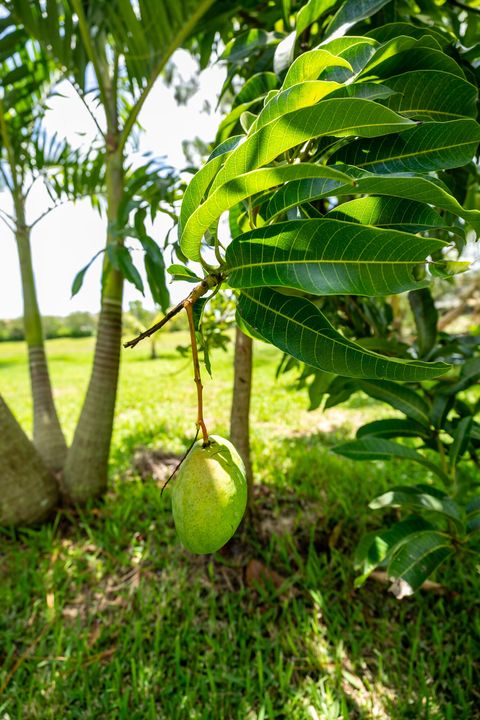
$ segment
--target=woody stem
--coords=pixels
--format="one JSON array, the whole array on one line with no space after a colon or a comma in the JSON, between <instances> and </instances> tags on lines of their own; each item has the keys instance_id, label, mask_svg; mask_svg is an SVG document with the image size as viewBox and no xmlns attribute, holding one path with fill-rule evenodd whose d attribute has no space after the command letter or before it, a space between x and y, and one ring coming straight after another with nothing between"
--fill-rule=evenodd
<instances>
[{"instance_id":1,"label":"woody stem","mask_svg":"<svg viewBox=\"0 0 480 720\"><path fill-rule=\"evenodd\" d=\"M192 301L187 299L184 303L184 306L187 313L191 340L192 354L194 370L194 378L197 388L197 406L198 410L197 419L197 427L201 429L204 443L205 445L208 441L208 432L203 417L203 386L201 380L200 368L198 356L198 352L194 322L193 318Z\"/></svg>"}]
</instances>

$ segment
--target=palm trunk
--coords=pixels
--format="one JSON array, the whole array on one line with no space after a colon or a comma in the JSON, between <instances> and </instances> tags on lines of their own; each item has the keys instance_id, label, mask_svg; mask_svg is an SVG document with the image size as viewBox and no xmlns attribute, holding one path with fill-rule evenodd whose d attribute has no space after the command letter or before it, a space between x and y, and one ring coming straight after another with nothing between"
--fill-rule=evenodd
<instances>
[{"instance_id":1,"label":"palm trunk","mask_svg":"<svg viewBox=\"0 0 480 720\"><path fill-rule=\"evenodd\" d=\"M66 498L75 503L82 503L103 493L107 487L108 471L108 462L113 425L119 371L122 330L122 310L123 276L118 270L114 269L106 256L103 271L104 280L93 367L87 393L71 447L68 453L64 476ZM112 228L117 219L118 210L123 192L123 154L112 149L106 156L108 219L107 244L114 244L119 241Z\"/></svg>"},{"instance_id":2,"label":"palm trunk","mask_svg":"<svg viewBox=\"0 0 480 720\"><path fill-rule=\"evenodd\" d=\"M48 468L55 472L62 469L66 458L67 450L66 444L55 407L44 345L43 332L35 285L30 244L30 232L25 220L24 198L19 194L15 199L16 225L16 238L20 265L24 308L23 314L25 337L28 348L31 388L33 400L33 435L34 443Z\"/></svg>"},{"instance_id":3,"label":"palm trunk","mask_svg":"<svg viewBox=\"0 0 480 720\"><path fill-rule=\"evenodd\" d=\"M234 381L230 425L230 438L243 460L245 465L248 487L248 501L250 506L252 501L253 477L250 451L249 428L249 419L252 378L252 339L245 335L237 326L235 342L234 371Z\"/></svg>"},{"instance_id":4,"label":"palm trunk","mask_svg":"<svg viewBox=\"0 0 480 720\"><path fill-rule=\"evenodd\" d=\"M25 525L41 521L53 510L58 498L58 491L55 479L46 467L41 458L5 403L0 396L0 525Z\"/></svg>"}]
</instances>

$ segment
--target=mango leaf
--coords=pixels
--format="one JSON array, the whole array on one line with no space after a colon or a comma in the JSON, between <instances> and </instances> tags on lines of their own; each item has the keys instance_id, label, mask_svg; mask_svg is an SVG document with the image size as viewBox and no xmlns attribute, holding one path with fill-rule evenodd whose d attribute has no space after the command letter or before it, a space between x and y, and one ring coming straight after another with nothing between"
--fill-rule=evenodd
<instances>
[{"instance_id":1,"label":"mango leaf","mask_svg":"<svg viewBox=\"0 0 480 720\"><path fill-rule=\"evenodd\" d=\"M341 6L325 30L325 35L329 36L333 34L345 34L348 29L361 20L371 17L373 15L384 6L390 2L390 0L346 0Z\"/></svg>"},{"instance_id":2,"label":"mango leaf","mask_svg":"<svg viewBox=\"0 0 480 720\"><path fill-rule=\"evenodd\" d=\"M259 99L265 95L271 90L275 89L278 83L278 79L274 72L260 72L248 78L235 96L233 103L234 108L251 101Z\"/></svg>"},{"instance_id":3,"label":"mango leaf","mask_svg":"<svg viewBox=\"0 0 480 720\"><path fill-rule=\"evenodd\" d=\"M301 108L312 106L328 95L343 87L336 82L316 80L301 83L280 91L277 93L267 102L250 129L250 134L271 122L277 118Z\"/></svg>"},{"instance_id":4,"label":"mango leaf","mask_svg":"<svg viewBox=\"0 0 480 720\"><path fill-rule=\"evenodd\" d=\"M167 268L167 272L172 275L175 280L181 280L194 283L198 283L202 281L202 279L196 275L196 274L183 264L172 264Z\"/></svg>"},{"instance_id":5,"label":"mango leaf","mask_svg":"<svg viewBox=\"0 0 480 720\"><path fill-rule=\"evenodd\" d=\"M362 426L357 430L356 435L358 439L363 438L369 435L373 435L383 437L389 439L399 437L415 437L428 438L428 433L424 426L410 419L394 418L373 421Z\"/></svg>"},{"instance_id":6,"label":"mango leaf","mask_svg":"<svg viewBox=\"0 0 480 720\"><path fill-rule=\"evenodd\" d=\"M387 529L366 535L360 542L355 554L355 566L362 569L362 575L355 579L355 587L360 587L378 565L384 564L391 554L414 533L429 532L434 529L432 525L418 515L411 515Z\"/></svg>"},{"instance_id":7,"label":"mango leaf","mask_svg":"<svg viewBox=\"0 0 480 720\"><path fill-rule=\"evenodd\" d=\"M373 500L368 506L372 509L378 509L388 507L407 507L412 508L416 511L426 510L443 515L454 522L461 531L463 528L462 517L457 503L452 500L442 491L428 485L417 485L415 486L399 486L395 487Z\"/></svg>"},{"instance_id":8,"label":"mango leaf","mask_svg":"<svg viewBox=\"0 0 480 720\"><path fill-rule=\"evenodd\" d=\"M319 295L338 295L349 294L370 296L397 293L419 285L413 274L419 264L425 262L426 257L445 246L442 240L426 239L399 232L328 219L301 220L265 226L244 234L235 239L227 249L225 270L228 274L229 284L235 288L242 288L266 286L282 286L294 288Z\"/></svg>"},{"instance_id":9,"label":"mango leaf","mask_svg":"<svg viewBox=\"0 0 480 720\"><path fill-rule=\"evenodd\" d=\"M238 312L245 322L269 342L301 361L318 368L348 377L383 378L407 381L424 379L445 373L449 367L443 363L426 363L385 358L367 350L348 340L337 332L319 309L305 298L286 296L272 290L243 290L238 299Z\"/></svg>"},{"instance_id":10,"label":"mango leaf","mask_svg":"<svg viewBox=\"0 0 480 720\"><path fill-rule=\"evenodd\" d=\"M337 0L310 0L297 12L296 25L296 31L297 37L329 10L336 5Z\"/></svg>"},{"instance_id":11,"label":"mango leaf","mask_svg":"<svg viewBox=\"0 0 480 720\"><path fill-rule=\"evenodd\" d=\"M353 185L353 181L344 174L334 168L310 163L301 163L260 169L241 175L225 183L216 190L211 192L205 201L190 216L184 225L181 241L182 252L190 259L196 261L200 260L200 248L202 237L209 227L217 221L223 212L237 205L241 200L281 184L289 180L308 177L331 178L349 182Z\"/></svg>"},{"instance_id":12,"label":"mango leaf","mask_svg":"<svg viewBox=\"0 0 480 720\"><path fill-rule=\"evenodd\" d=\"M338 454L353 460L391 460L395 458L414 461L425 466L438 475L446 484L450 481L447 475L435 464L429 461L421 454L412 448L380 437L368 436L360 439L348 442L334 447L333 451Z\"/></svg>"},{"instance_id":13,"label":"mango leaf","mask_svg":"<svg viewBox=\"0 0 480 720\"><path fill-rule=\"evenodd\" d=\"M323 49L315 49L303 53L293 62L288 71L283 82L281 90L284 90L304 81L317 80L320 76L322 71L330 67L340 66L352 71L350 63L341 57L336 56Z\"/></svg>"},{"instance_id":14,"label":"mango leaf","mask_svg":"<svg viewBox=\"0 0 480 720\"><path fill-rule=\"evenodd\" d=\"M408 592L402 591L402 596L415 592L443 561L455 553L449 535L431 530L433 531L427 532L413 533L408 539L394 554L388 566L388 575L393 580L402 581L407 584Z\"/></svg>"},{"instance_id":15,"label":"mango leaf","mask_svg":"<svg viewBox=\"0 0 480 720\"><path fill-rule=\"evenodd\" d=\"M453 436L453 442L449 449L449 466L452 470L467 449L470 439L470 432L472 425L474 419L470 416L465 416L457 423Z\"/></svg>"},{"instance_id":16,"label":"mango leaf","mask_svg":"<svg viewBox=\"0 0 480 720\"><path fill-rule=\"evenodd\" d=\"M444 49L455 37L446 31L440 31L438 27L434 29L425 25L420 27L406 22L392 22L368 31L365 36L373 39L382 44L387 42L400 36L410 36L414 38L423 38L427 35L434 40L440 49Z\"/></svg>"},{"instance_id":17,"label":"mango leaf","mask_svg":"<svg viewBox=\"0 0 480 720\"><path fill-rule=\"evenodd\" d=\"M476 118L477 114L476 104L477 98L477 90L472 84L456 76L449 73L430 70L419 70L388 78L388 86L398 94L393 95L384 102L386 106L404 115L418 119L441 121L452 120L464 117Z\"/></svg>"},{"instance_id":18,"label":"mango leaf","mask_svg":"<svg viewBox=\"0 0 480 720\"><path fill-rule=\"evenodd\" d=\"M355 177L356 182L355 193L360 194L386 195L413 200L430 204L453 213L469 222L478 234L480 234L480 210L465 210L448 191L443 184L431 178L417 176L397 175L377 175L365 173ZM293 181L276 191L269 202L264 212L264 216L267 220L302 203L330 196L352 195L352 187L337 185L335 181L317 179L307 180ZM347 170L346 166L339 166L339 170Z\"/></svg>"},{"instance_id":19,"label":"mango leaf","mask_svg":"<svg viewBox=\"0 0 480 720\"><path fill-rule=\"evenodd\" d=\"M359 388L371 397L389 404L394 408L405 414L408 417L427 428L430 426L429 414L429 409L428 405L421 395L405 386L386 381L377 381L374 383L366 381L359 381Z\"/></svg>"},{"instance_id":20,"label":"mango leaf","mask_svg":"<svg viewBox=\"0 0 480 720\"><path fill-rule=\"evenodd\" d=\"M449 73L465 81L465 73L455 60L439 49L437 41L428 34L417 39L405 36L395 38L380 47L357 79L372 76L388 80L390 76L398 75L404 72L423 70L434 70Z\"/></svg>"},{"instance_id":21,"label":"mango leaf","mask_svg":"<svg viewBox=\"0 0 480 720\"><path fill-rule=\"evenodd\" d=\"M327 213L325 217L379 227L385 227L415 234L436 228L445 228L446 224L443 218L433 209L428 205L410 200L404 200L392 197L363 197L342 203Z\"/></svg>"},{"instance_id":22,"label":"mango leaf","mask_svg":"<svg viewBox=\"0 0 480 720\"><path fill-rule=\"evenodd\" d=\"M381 138L356 142L353 146L346 146L332 155L331 161L340 161L379 174L409 172L421 173L465 166L475 154L480 138L480 126L475 120L454 120L445 122L432 122L424 123L396 137Z\"/></svg>"},{"instance_id":23,"label":"mango leaf","mask_svg":"<svg viewBox=\"0 0 480 720\"><path fill-rule=\"evenodd\" d=\"M341 98L331 100L327 99L317 105L306 107L284 115L248 136L246 140L230 152L221 171L216 176L211 189L215 189L221 184L240 175L267 164L288 150L307 141L323 136L346 137L352 136L373 137L400 132L411 127L412 122L372 101L355 98Z\"/></svg>"},{"instance_id":24,"label":"mango leaf","mask_svg":"<svg viewBox=\"0 0 480 720\"><path fill-rule=\"evenodd\" d=\"M414 318L417 334L417 342L419 357L423 357L432 350L435 345L437 336L437 329L438 313L429 288L424 288L411 291L408 296L409 302Z\"/></svg>"},{"instance_id":25,"label":"mango leaf","mask_svg":"<svg viewBox=\"0 0 480 720\"><path fill-rule=\"evenodd\" d=\"M189 216L200 204L210 184L218 171L224 162L229 152L233 149L244 139L244 135L237 135L229 138L216 147L209 157L207 162L193 177L189 183L184 195L181 207L178 228L179 236L181 235L183 227Z\"/></svg>"}]
</instances>

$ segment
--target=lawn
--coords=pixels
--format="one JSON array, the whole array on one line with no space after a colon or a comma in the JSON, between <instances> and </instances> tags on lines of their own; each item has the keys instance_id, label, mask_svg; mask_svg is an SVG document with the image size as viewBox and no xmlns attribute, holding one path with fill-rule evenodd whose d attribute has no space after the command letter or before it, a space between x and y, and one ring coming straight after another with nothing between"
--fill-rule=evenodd
<instances>
[{"instance_id":1,"label":"lawn","mask_svg":"<svg viewBox=\"0 0 480 720\"><path fill-rule=\"evenodd\" d=\"M393 483L419 481L424 471L407 464L353 463L331 454L332 445L351 436L359 424L382 415L381 407L359 396L346 405L329 411L308 413L306 395L289 389L292 377L274 378L279 352L262 344L255 347L252 439L257 501L251 524L227 552L205 557L190 556L177 542L171 516L169 493L159 494L162 479L191 441L195 427L195 390L190 363L176 352L176 345L187 343L184 333L166 333L159 344L160 359L148 360L148 346L124 352L110 471L110 490L103 502L78 514L62 509L51 524L38 529L0 534L0 719L257 720L263 719L326 720L371 718L473 720L479 717L480 597L473 577L460 566L448 566L437 579L447 588L444 595L425 591L399 602L376 581L354 591L353 549L362 533L381 519L366 512L367 500ZM89 374L93 341L85 339L50 341L48 349L59 414L70 440ZM31 408L24 345L3 343L0 347L0 390L26 429L31 430ZM204 378L206 421L210 431L227 435L231 395L232 354L215 351L212 360L214 379Z\"/></svg>"}]
</instances>

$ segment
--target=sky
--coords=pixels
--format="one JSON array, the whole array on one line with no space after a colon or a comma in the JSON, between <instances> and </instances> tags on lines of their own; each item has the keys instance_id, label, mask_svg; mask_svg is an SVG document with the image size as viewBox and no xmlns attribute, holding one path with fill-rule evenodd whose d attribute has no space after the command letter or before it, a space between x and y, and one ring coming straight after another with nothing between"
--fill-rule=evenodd
<instances>
[{"instance_id":1,"label":"sky","mask_svg":"<svg viewBox=\"0 0 480 720\"><path fill-rule=\"evenodd\" d=\"M65 315L78 310L99 312L101 256L87 272L81 291L71 299L71 285L76 274L105 244L106 223L92 207L87 199L74 204L69 203L55 209L33 228L31 239L33 262L40 309L43 315ZM214 108L226 71L216 64L199 75L199 90L186 106L177 106L172 89L166 87L161 79L155 84L141 112L139 120L144 132L140 135L139 153L152 152L155 157L165 157L168 164L180 169L187 164L182 149L182 140L198 137L206 141L212 141L221 118L220 113L207 114L204 110L205 100ZM96 135L95 125L90 115L72 88L65 81L59 89L64 97L52 98L46 120L48 132L65 136L72 145L88 144ZM4 224L0 222L0 318L20 318L23 309L18 259L14 238ZM27 210L27 219L30 223L45 209L46 195L37 182L30 195ZM182 76L187 78L195 72L195 63L185 51L179 49L173 58ZM125 282L124 307L132 300L139 299L148 307L153 307L153 302L147 289L144 298L130 283ZM159 214L151 236L161 241L171 224ZM191 285L177 282L171 289L172 302L177 301L191 290ZM9 211L8 195L4 191L0 196L0 207ZM144 263L138 262L137 267L141 270Z\"/></svg>"}]
</instances>

